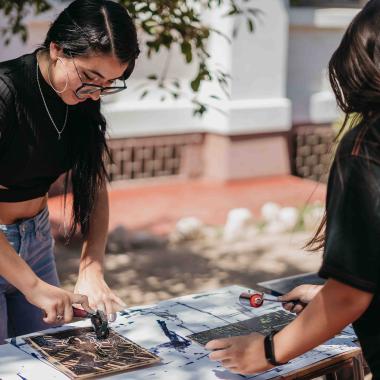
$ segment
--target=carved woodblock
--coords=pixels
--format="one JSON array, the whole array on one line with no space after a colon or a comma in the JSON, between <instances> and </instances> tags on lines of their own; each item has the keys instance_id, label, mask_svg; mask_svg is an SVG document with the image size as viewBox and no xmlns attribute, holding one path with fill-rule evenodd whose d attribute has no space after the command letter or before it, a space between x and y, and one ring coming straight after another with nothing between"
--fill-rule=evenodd
<instances>
[{"instance_id":1,"label":"carved woodblock","mask_svg":"<svg viewBox=\"0 0 380 380\"><path fill-rule=\"evenodd\" d=\"M27 342L38 351L56 368L72 379L84 379L117 372L125 371L157 363L160 359L155 355L133 342L111 330L108 338L104 340L98 340L92 328L80 328L26 338Z\"/></svg>"}]
</instances>

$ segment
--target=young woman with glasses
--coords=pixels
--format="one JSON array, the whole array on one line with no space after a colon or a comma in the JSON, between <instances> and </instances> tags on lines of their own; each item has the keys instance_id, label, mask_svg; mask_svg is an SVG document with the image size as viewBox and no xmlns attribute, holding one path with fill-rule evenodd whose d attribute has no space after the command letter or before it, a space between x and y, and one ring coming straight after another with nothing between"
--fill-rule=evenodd
<instances>
[{"instance_id":1,"label":"young woman with glasses","mask_svg":"<svg viewBox=\"0 0 380 380\"><path fill-rule=\"evenodd\" d=\"M135 27L125 8L113 1L91 0L75 0L52 23L42 47L34 52L0 64L0 344L5 338L44 329L52 324L69 322L73 317L72 304L78 303L88 310L99 309L111 316L125 305L104 282L103 264L108 225L108 199L106 185L105 159L108 153L106 141L106 122L100 110L100 97L127 89L125 82L132 73L139 50ZM72 225L67 234L70 238L79 226L84 238L77 282L73 293L60 288L53 253L54 244L48 219L47 193L51 185L62 173L66 173L65 194L70 182L72 189Z\"/></svg>"},{"instance_id":2,"label":"young woman with glasses","mask_svg":"<svg viewBox=\"0 0 380 380\"><path fill-rule=\"evenodd\" d=\"M222 362L224 366L234 372L246 374L262 371L287 362L324 342L340 332L347 325L352 323L374 379L380 379L380 183L380 0L370 0L351 22L329 64L330 82L339 106L346 115L344 129L353 114L360 116L352 124L359 123L345 134L340 143L331 169L327 189L326 214L316 235L308 247L324 248L323 262L318 275L327 279L325 286L302 285L281 298L286 308L300 314L295 320L279 332L273 331L265 337L257 334L212 341L205 347L216 351L211 354L211 358ZM298 300L308 304L304 309L300 303L290 302Z\"/></svg>"}]
</instances>

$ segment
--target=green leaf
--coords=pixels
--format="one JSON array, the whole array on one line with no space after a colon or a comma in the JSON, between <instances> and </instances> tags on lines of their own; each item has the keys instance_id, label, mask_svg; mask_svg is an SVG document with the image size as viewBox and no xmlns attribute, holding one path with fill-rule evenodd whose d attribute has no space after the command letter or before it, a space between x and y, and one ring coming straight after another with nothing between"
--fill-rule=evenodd
<instances>
[{"instance_id":1,"label":"green leaf","mask_svg":"<svg viewBox=\"0 0 380 380\"><path fill-rule=\"evenodd\" d=\"M183 41L181 45L181 51L184 55L187 63L191 63L192 61L192 49L191 44L187 41Z\"/></svg>"},{"instance_id":2,"label":"green leaf","mask_svg":"<svg viewBox=\"0 0 380 380\"><path fill-rule=\"evenodd\" d=\"M196 107L193 112L193 115L196 116L202 117L205 112L207 111L207 107L203 104L199 102L197 102L196 105Z\"/></svg>"},{"instance_id":3,"label":"green leaf","mask_svg":"<svg viewBox=\"0 0 380 380\"><path fill-rule=\"evenodd\" d=\"M201 78L202 77L198 76L192 81L191 82L191 87L194 92L198 92L200 87L201 79Z\"/></svg>"},{"instance_id":4,"label":"green leaf","mask_svg":"<svg viewBox=\"0 0 380 380\"><path fill-rule=\"evenodd\" d=\"M173 37L169 34L163 34L161 38L161 41L164 46L169 49L173 41Z\"/></svg>"},{"instance_id":5,"label":"green leaf","mask_svg":"<svg viewBox=\"0 0 380 380\"><path fill-rule=\"evenodd\" d=\"M248 28L250 32L253 32L254 30L254 24L252 20L253 19L248 18L247 21Z\"/></svg>"}]
</instances>

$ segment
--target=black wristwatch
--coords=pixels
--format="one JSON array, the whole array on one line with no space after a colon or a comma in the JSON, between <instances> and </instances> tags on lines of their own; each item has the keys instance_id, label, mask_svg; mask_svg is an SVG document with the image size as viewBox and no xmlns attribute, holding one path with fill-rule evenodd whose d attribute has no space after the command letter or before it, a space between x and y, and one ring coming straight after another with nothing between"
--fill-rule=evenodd
<instances>
[{"instance_id":1,"label":"black wristwatch","mask_svg":"<svg viewBox=\"0 0 380 380\"><path fill-rule=\"evenodd\" d=\"M277 330L272 330L269 334L265 336L264 340L264 344L265 356L267 360L271 365L276 366L280 366L286 364L288 363L281 363L275 360L274 347L273 339L274 335L279 331Z\"/></svg>"}]
</instances>

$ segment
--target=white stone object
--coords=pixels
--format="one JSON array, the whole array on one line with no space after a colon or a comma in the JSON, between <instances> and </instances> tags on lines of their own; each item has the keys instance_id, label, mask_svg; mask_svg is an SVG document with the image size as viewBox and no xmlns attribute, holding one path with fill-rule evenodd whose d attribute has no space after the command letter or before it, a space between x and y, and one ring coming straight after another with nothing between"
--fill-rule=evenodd
<instances>
[{"instance_id":1,"label":"white stone object","mask_svg":"<svg viewBox=\"0 0 380 380\"><path fill-rule=\"evenodd\" d=\"M263 220L267 223L273 222L274 221L278 219L278 217L281 207L277 204L273 202L267 202L262 206L261 211L261 216Z\"/></svg>"},{"instance_id":2,"label":"white stone object","mask_svg":"<svg viewBox=\"0 0 380 380\"><path fill-rule=\"evenodd\" d=\"M233 241L241 239L245 237L251 228L253 223L253 216L250 210L245 208L237 208L229 211L224 229L223 237L225 241Z\"/></svg>"},{"instance_id":3,"label":"white stone object","mask_svg":"<svg viewBox=\"0 0 380 380\"><path fill-rule=\"evenodd\" d=\"M287 231L287 229L284 223L282 223L278 220L274 220L270 222L264 227L264 231L267 233L272 234L279 234L283 233Z\"/></svg>"},{"instance_id":4,"label":"white stone object","mask_svg":"<svg viewBox=\"0 0 380 380\"><path fill-rule=\"evenodd\" d=\"M202 234L202 230L204 226L204 224L202 221L195 217L186 217L179 220L176 225L176 229L175 232L178 237L184 240L190 239L194 239L200 237Z\"/></svg>"},{"instance_id":5,"label":"white stone object","mask_svg":"<svg viewBox=\"0 0 380 380\"><path fill-rule=\"evenodd\" d=\"M278 218L279 222L284 226L285 230L289 231L293 230L296 226L299 220L299 211L294 207L284 207L279 211Z\"/></svg>"}]
</instances>

